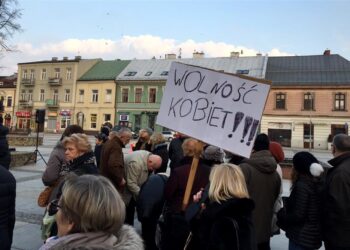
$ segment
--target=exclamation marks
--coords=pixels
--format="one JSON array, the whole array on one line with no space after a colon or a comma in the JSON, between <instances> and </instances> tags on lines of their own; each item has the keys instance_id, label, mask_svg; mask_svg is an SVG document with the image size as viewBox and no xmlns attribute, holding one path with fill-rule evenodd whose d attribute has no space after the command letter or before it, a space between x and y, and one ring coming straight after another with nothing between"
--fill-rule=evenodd
<instances>
[{"instance_id":1,"label":"exclamation marks","mask_svg":"<svg viewBox=\"0 0 350 250\"><path fill-rule=\"evenodd\" d=\"M246 144L248 147L251 143L252 139L253 139L257 129L259 122L259 120L255 120L254 118L253 124L251 128L250 133L248 138L248 142Z\"/></svg>"},{"instance_id":2,"label":"exclamation marks","mask_svg":"<svg viewBox=\"0 0 350 250\"><path fill-rule=\"evenodd\" d=\"M239 142L243 143L244 142L244 138L245 138L248 132L251 125L252 125L253 119L252 117L248 116L246 116L245 121L243 132L241 141Z\"/></svg>"},{"instance_id":3,"label":"exclamation marks","mask_svg":"<svg viewBox=\"0 0 350 250\"><path fill-rule=\"evenodd\" d=\"M236 131L244 116L244 113L242 112L237 112L235 115L234 124L232 132L234 133ZM232 138L232 134L229 134L228 137L231 138Z\"/></svg>"}]
</instances>

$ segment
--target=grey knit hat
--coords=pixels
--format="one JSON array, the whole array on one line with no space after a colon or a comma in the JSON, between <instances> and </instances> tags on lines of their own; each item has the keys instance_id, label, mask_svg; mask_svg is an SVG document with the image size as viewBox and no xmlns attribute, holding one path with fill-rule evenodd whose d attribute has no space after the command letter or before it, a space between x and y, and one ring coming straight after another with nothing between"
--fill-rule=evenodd
<instances>
[{"instance_id":1,"label":"grey knit hat","mask_svg":"<svg viewBox=\"0 0 350 250\"><path fill-rule=\"evenodd\" d=\"M202 157L203 159L213 161L220 162L222 163L224 159L224 151L220 148L215 146L209 145L211 146L206 147L202 154Z\"/></svg>"}]
</instances>

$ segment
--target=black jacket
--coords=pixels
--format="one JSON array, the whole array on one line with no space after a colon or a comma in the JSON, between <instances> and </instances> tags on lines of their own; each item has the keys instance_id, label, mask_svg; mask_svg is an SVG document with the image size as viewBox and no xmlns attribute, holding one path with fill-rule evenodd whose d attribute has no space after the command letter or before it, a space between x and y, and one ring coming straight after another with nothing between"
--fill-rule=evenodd
<instances>
[{"instance_id":1,"label":"black jacket","mask_svg":"<svg viewBox=\"0 0 350 250\"><path fill-rule=\"evenodd\" d=\"M158 155L162 158L162 162L161 167L157 170L154 172L159 173L166 172L168 164L169 158L168 152L167 145L166 143L162 143L155 146L152 152L153 154Z\"/></svg>"},{"instance_id":2,"label":"black jacket","mask_svg":"<svg viewBox=\"0 0 350 250\"><path fill-rule=\"evenodd\" d=\"M6 137L9 132L9 129L6 127L2 125L0 125L0 165L1 165L7 169L9 169L11 158L9 150L9 146Z\"/></svg>"},{"instance_id":3,"label":"black jacket","mask_svg":"<svg viewBox=\"0 0 350 250\"><path fill-rule=\"evenodd\" d=\"M169 159L171 160L170 165L171 170L179 166L182 166L182 164L180 164L180 160L184 157L182 147L182 145L183 141L187 138L175 138L170 142L169 149Z\"/></svg>"},{"instance_id":4,"label":"black jacket","mask_svg":"<svg viewBox=\"0 0 350 250\"><path fill-rule=\"evenodd\" d=\"M13 236L13 231L15 223L15 209L16 187L16 181L13 175L7 170L4 167L0 166L0 250L7 250L11 249L12 240Z\"/></svg>"},{"instance_id":5,"label":"black jacket","mask_svg":"<svg viewBox=\"0 0 350 250\"><path fill-rule=\"evenodd\" d=\"M84 154L69 162L68 161L67 167L69 170L69 172L73 172L78 175L89 174L98 174L98 170L96 165L95 163L95 159L94 154L91 150L90 152L84 153Z\"/></svg>"},{"instance_id":6,"label":"black jacket","mask_svg":"<svg viewBox=\"0 0 350 250\"><path fill-rule=\"evenodd\" d=\"M138 197L137 204L137 213L139 221L141 222L145 219L157 220L161 213L165 202L164 195L164 191L165 185L168 179L167 175L161 174L152 174L148 179L142 186Z\"/></svg>"},{"instance_id":7,"label":"black jacket","mask_svg":"<svg viewBox=\"0 0 350 250\"><path fill-rule=\"evenodd\" d=\"M294 185L290 195L286 200L285 205L277 214L278 221L277 224L286 231L286 235L289 239L306 248L317 249L321 247L321 230L320 193L320 181L308 176L300 176Z\"/></svg>"},{"instance_id":8,"label":"black jacket","mask_svg":"<svg viewBox=\"0 0 350 250\"><path fill-rule=\"evenodd\" d=\"M324 202L323 200L324 213L322 217L323 221L323 225L324 241L333 246L346 248L350 248L350 153L346 153L328 161L334 168L329 169L326 176L325 193Z\"/></svg>"},{"instance_id":9,"label":"black jacket","mask_svg":"<svg viewBox=\"0 0 350 250\"><path fill-rule=\"evenodd\" d=\"M254 202L250 199L244 198L240 199L236 198L232 198L221 203L213 202L207 205L198 219L194 219L191 223L193 238L191 244L191 249L199 249L203 250L207 249L214 250L218 249L223 250L249 250L256 249L256 245L254 231L251 217L254 206Z\"/></svg>"}]
</instances>

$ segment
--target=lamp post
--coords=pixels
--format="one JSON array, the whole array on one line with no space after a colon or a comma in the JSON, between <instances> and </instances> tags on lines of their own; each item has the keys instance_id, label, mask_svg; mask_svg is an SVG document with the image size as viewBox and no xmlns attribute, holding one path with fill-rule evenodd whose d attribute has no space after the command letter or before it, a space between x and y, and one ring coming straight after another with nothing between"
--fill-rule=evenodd
<instances>
[{"instance_id":1,"label":"lamp post","mask_svg":"<svg viewBox=\"0 0 350 250\"><path fill-rule=\"evenodd\" d=\"M309 100L311 101L310 105L309 120L309 151L311 151L312 147L313 138L312 137L312 126L311 113L313 109L313 97L311 93L310 92L308 93L311 99Z\"/></svg>"}]
</instances>

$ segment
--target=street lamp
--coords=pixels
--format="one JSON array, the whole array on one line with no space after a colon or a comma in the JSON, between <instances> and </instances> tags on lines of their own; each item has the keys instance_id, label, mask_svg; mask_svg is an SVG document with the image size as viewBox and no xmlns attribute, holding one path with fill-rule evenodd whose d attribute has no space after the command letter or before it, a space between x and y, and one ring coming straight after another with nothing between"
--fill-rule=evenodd
<instances>
[{"instance_id":1,"label":"street lamp","mask_svg":"<svg viewBox=\"0 0 350 250\"><path fill-rule=\"evenodd\" d=\"M310 104L309 121L309 151L311 151L312 147L313 138L312 137L312 126L311 113L313 109L313 98L312 93L308 92L308 96L310 97Z\"/></svg>"}]
</instances>

